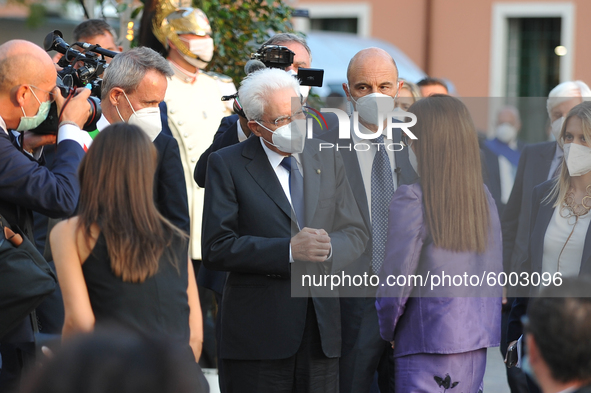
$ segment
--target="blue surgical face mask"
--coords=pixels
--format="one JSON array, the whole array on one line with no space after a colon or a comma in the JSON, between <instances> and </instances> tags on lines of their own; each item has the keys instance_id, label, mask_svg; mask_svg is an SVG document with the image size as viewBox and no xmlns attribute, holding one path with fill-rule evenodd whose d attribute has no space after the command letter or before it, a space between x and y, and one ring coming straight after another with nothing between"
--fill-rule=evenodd
<instances>
[{"instance_id":1,"label":"blue surgical face mask","mask_svg":"<svg viewBox=\"0 0 591 393\"><path fill-rule=\"evenodd\" d=\"M24 131L34 129L38 127L47 117L50 109L51 103L50 101L46 101L41 103L32 89L31 88L31 92L35 98L39 103L39 110L35 116L26 116L26 114L23 107L21 107L24 116L20 120L19 124L16 129L18 131Z\"/></svg>"}]
</instances>

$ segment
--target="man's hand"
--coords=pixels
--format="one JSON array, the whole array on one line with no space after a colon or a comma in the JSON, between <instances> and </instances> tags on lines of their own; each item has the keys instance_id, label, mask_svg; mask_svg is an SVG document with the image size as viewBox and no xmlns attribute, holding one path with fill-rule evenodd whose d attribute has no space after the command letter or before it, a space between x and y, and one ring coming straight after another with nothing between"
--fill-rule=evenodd
<instances>
[{"instance_id":1,"label":"man's hand","mask_svg":"<svg viewBox=\"0 0 591 393\"><path fill-rule=\"evenodd\" d=\"M25 131L24 130L23 135L22 144L25 151L32 153L38 148L46 145L55 144L56 142L56 134L38 134L33 132Z\"/></svg>"},{"instance_id":2,"label":"man's hand","mask_svg":"<svg viewBox=\"0 0 591 393\"><path fill-rule=\"evenodd\" d=\"M324 229L314 229L305 227L291 239L291 248L293 260L299 261L323 262L327 259L330 252L330 238Z\"/></svg>"},{"instance_id":3,"label":"man's hand","mask_svg":"<svg viewBox=\"0 0 591 393\"><path fill-rule=\"evenodd\" d=\"M60 121L70 121L75 123L82 129L88 118L90 110L90 105L87 100L90 95L91 91L85 88L78 88L74 96L69 100L68 104L64 107L65 100L62 96L57 86L53 91L53 93L57 106L58 112L61 116Z\"/></svg>"}]
</instances>

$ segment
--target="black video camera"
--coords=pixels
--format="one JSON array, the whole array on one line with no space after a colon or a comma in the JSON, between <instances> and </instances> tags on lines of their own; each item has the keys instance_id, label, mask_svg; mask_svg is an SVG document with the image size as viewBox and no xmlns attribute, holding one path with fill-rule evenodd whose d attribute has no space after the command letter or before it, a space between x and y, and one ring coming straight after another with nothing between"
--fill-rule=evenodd
<instances>
[{"instance_id":1,"label":"black video camera","mask_svg":"<svg viewBox=\"0 0 591 393\"><path fill-rule=\"evenodd\" d=\"M275 45L264 45L257 52L251 54L251 60L260 60L267 68L278 68L284 70L292 64L294 59L295 53L285 46ZM322 87L324 70L320 69L306 68L299 68L297 76L302 86L311 86Z\"/></svg>"},{"instance_id":2,"label":"black video camera","mask_svg":"<svg viewBox=\"0 0 591 393\"><path fill-rule=\"evenodd\" d=\"M78 42L74 43L87 51L83 53L73 48L63 40L63 34L57 29L45 36L44 47L46 51L55 50L64 55L57 64L63 69L58 72L57 85L66 102L73 97L77 87L88 87L91 91L91 95L88 99L90 106L90 112L87 120L82 130L87 131L96 131L96 123L101 116L100 100L102 79L100 77L108 66L105 57L114 57L118 53L99 47L101 46ZM59 123L59 115L55 101L51 106L46 120L37 127L30 131L41 134L57 134ZM82 66L75 68L74 66L81 63Z\"/></svg>"}]
</instances>

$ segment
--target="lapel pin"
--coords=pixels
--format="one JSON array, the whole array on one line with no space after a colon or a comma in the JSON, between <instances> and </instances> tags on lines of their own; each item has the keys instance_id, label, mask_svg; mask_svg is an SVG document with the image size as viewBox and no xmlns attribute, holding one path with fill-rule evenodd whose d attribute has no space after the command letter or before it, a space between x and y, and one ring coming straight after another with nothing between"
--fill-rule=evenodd
<instances>
[{"instance_id":1,"label":"lapel pin","mask_svg":"<svg viewBox=\"0 0 591 393\"><path fill-rule=\"evenodd\" d=\"M316 172L317 174L321 174L321 170L319 169L317 169Z\"/></svg>"}]
</instances>

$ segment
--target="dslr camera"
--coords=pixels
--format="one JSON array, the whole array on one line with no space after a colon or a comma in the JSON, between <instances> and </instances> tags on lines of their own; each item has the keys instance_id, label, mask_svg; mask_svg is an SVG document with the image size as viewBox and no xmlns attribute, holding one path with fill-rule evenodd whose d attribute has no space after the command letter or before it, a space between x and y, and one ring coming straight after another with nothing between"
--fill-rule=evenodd
<instances>
[{"instance_id":1,"label":"dslr camera","mask_svg":"<svg viewBox=\"0 0 591 393\"><path fill-rule=\"evenodd\" d=\"M85 87L91 89L91 95L88 99L90 106L90 112L87 120L83 128L86 132L96 130L96 124L102 113L100 106L101 87L102 81L100 77L108 66L105 57L114 57L118 53L87 43L78 42L74 43L86 51L83 53L73 48L63 40L63 35L58 29L45 36L44 47L46 51L54 50L64 55L57 63L63 69L58 72L57 84L62 96L66 99L65 106L74 95L77 87ZM46 120L35 129L30 131L41 134L54 134L58 132L59 118L57 104L53 102Z\"/></svg>"}]
</instances>

